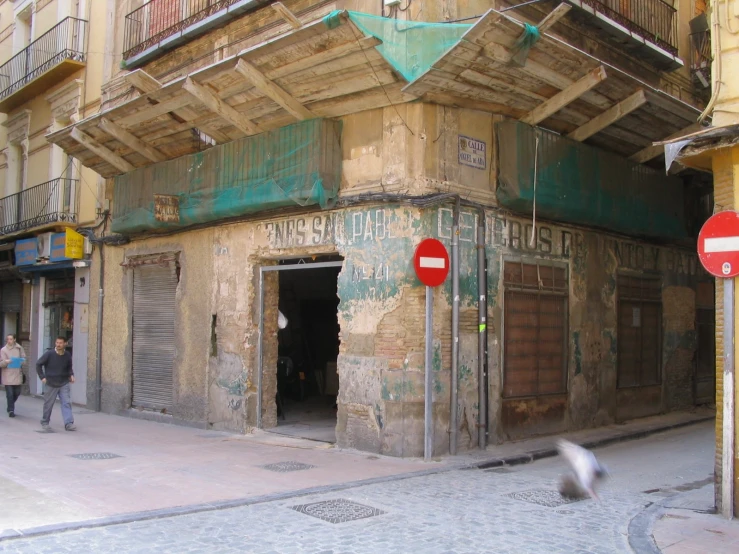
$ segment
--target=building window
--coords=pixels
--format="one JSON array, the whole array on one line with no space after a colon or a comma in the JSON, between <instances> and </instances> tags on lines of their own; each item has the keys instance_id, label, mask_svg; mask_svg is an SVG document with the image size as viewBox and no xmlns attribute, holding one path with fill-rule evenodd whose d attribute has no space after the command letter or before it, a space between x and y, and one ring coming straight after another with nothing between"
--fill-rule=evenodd
<instances>
[{"instance_id":1,"label":"building window","mask_svg":"<svg viewBox=\"0 0 739 554\"><path fill-rule=\"evenodd\" d=\"M504 266L504 398L563 393L567 390L567 305L568 285L566 268L538 263L506 262Z\"/></svg>"},{"instance_id":2,"label":"building window","mask_svg":"<svg viewBox=\"0 0 739 554\"><path fill-rule=\"evenodd\" d=\"M618 367L617 371L618 387L634 387L660 384L661 379L660 363L662 315L661 282L658 278L648 278L619 275L617 280L618 286Z\"/></svg>"}]
</instances>

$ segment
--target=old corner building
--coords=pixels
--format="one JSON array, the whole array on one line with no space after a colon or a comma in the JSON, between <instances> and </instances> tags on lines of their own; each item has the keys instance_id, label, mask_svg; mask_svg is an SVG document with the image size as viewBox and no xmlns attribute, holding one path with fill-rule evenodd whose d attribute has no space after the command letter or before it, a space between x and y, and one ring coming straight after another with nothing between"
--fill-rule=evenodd
<instances>
[{"instance_id":1,"label":"old corner building","mask_svg":"<svg viewBox=\"0 0 739 554\"><path fill-rule=\"evenodd\" d=\"M711 181L693 169L666 177L656 142L692 127L705 99L693 76L688 21L700 10L689 2L659 3L661 17L642 21L620 8L598 13L589 1L506 10L506 2L409 2L406 11L374 2L190 2L152 0L146 3L109 2L125 25L110 27L109 45L124 62L102 87L105 109L48 135L46 139L106 178L111 222L93 260L102 271L91 273L90 327L100 322L102 341L91 340L89 354L100 370L103 410L241 432L257 427L333 441L342 446L397 456L421 456L424 437L424 288L414 275L412 261L415 245L428 236L459 245L458 343L453 340L453 290L448 282L433 291L433 423L435 455L532 435L590 427L714 402L714 285L695 257L695 235L712 208ZM452 403L452 353L456 359L457 403Z\"/></svg>"}]
</instances>

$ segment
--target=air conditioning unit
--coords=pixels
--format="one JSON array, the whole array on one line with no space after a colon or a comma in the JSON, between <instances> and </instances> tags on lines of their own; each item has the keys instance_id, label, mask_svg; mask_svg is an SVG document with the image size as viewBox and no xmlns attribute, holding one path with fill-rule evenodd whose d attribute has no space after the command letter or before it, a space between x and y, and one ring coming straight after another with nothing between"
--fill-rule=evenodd
<instances>
[{"instance_id":1,"label":"air conditioning unit","mask_svg":"<svg viewBox=\"0 0 739 554\"><path fill-rule=\"evenodd\" d=\"M37 258L42 259L47 259L50 257L52 241L52 235L51 231L46 233L43 233L37 236Z\"/></svg>"}]
</instances>

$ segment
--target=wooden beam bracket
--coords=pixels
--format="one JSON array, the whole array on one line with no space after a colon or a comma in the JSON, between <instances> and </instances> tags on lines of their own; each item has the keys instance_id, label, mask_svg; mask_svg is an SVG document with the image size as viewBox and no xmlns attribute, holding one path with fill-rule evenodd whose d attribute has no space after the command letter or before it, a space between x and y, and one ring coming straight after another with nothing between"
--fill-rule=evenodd
<instances>
[{"instance_id":1,"label":"wooden beam bracket","mask_svg":"<svg viewBox=\"0 0 739 554\"><path fill-rule=\"evenodd\" d=\"M519 121L531 125L536 125L575 100L607 78L607 75L604 66L599 66L571 85L535 108Z\"/></svg>"},{"instance_id":2,"label":"wooden beam bracket","mask_svg":"<svg viewBox=\"0 0 739 554\"><path fill-rule=\"evenodd\" d=\"M205 86L194 81L189 76L183 85L183 89L212 111L222 118L238 128L247 135L252 135L263 131L259 126L247 118L225 102L214 92Z\"/></svg>"},{"instance_id":3,"label":"wooden beam bracket","mask_svg":"<svg viewBox=\"0 0 739 554\"><path fill-rule=\"evenodd\" d=\"M235 70L254 85L261 92L270 98L295 117L300 120L316 118L315 114L309 110L283 89L268 79L255 67L241 58L236 65Z\"/></svg>"},{"instance_id":4,"label":"wooden beam bracket","mask_svg":"<svg viewBox=\"0 0 739 554\"><path fill-rule=\"evenodd\" d=\"M643 90L639 89L634 93L601 114L595 117L566 136L577 141L582 141L597 133L642 106L647 102L646 96Z\"/></svg>"},{"instance_id":5,"label":"wooden beam bracket","mask_svg":"<svg viewBox=\"0 0 739 554\"><path fill-rule=\"evenodd\" d=\"M163 161L167 158L158 150L106 118L102 117L98 124L101 129L120 142L135 151L139 152L153 162L159 162Z\"/></svg>"},{"instance_id":6,"label":"wooden beam bracket","mask_svg":"<svg viewBox=\"0 0 739 554\"><path fill-rule=\"evenodd\" d=\"M280 2L275 2L271 4L272 8L284 19L295 29L297 29L303 26L302 22L295 16L295 14L286 7Z\"/></svg>"},{"instance_id":7,"label":"wooden beam bracket","mask_svg":"<svg viewBox=\"0 0 739 554\"><path fill-rule=\"evenodd\" d=\"M92 137L82 131L78 128L74 128L71 132L70 136L79 143L100 157L123 173L132 171L136 168L123 158L98 142Z\"/></svg>"}]
</instances>

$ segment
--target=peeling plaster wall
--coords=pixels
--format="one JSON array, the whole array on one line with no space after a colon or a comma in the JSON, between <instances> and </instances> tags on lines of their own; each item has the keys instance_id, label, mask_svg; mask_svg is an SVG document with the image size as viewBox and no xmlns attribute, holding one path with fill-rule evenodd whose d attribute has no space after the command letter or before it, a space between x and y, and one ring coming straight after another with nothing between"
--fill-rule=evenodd
<instances>
[{"instance_id":1,"label":"peeling plaster wall","mask_svg":"<svg viewBox=\"0 0 739 554\"><path fill-rule=\"evenodd\" d=\"M486 215L486 252L488 260L489 422L492 442L596 426L691 406L693 402L693 357L696 347L695 320L695 291L699 281L708 279L692 251L643 243L601 233L538 221L535 228L531 220L490 211ZM503 399L503 298L502 268L506 260L529 262L540 260L565 264L568 270L568 389L566 394L534 398ZM630 275L658 276L662 284L662 322L661 385L617 390L617 276L620 272ZM460 345L460 415L468 411L476 415L477 345L475 326L465 327L465 311L474 308L477 293L475 244L478 213L462 210L460 221L461 274L460 279L461 324ZM451 247L452 208L443 206L438 211L434 235ZM476 443L474 436L468 439L465 418L460 416L460 449ZM444 293L450 306L450 284L445 283Z\"/></svg>"},{"instance_id":2,"label":"peeling plaster wall","mask_svg":"<svg viewBox=\"0 0 739 554\"><path fill-rule=\"evenodd\" d=\"M103 410L127 413L131 396L130 351L131 272L120 267L126 256L179 251L182 268L178 293L174 418L196 425L245 432L257 424L259 320L259 267L289 258L339 254L345 259L337 284L340 333L338 411L336 433L339 446L398 456L423 455L424 371L424 289L411 267L415 246L425 237L436 237L451 246L452 205L421 209L408 205L382 204L277 215L164 237L137 240L123 247L106 247L105 308L103 351ZM580 429L692 405L692 357L695 350L695 287L703 276L694 253L627 240L602 233L509 216L492 208L485 212L485 248L488 264L488 422L491 442L572 429ZM415 195L453 191L492 205L495 179L494 117L474 111L419 103L358 113L344 118L342 196L381 191ZM506 259L547 260L566 265L569 283L567 393L549 397L503 400L503 264ZM661 276L663 301L662 382L654 388L616 389L617 351L617 272ZM478 376L477 266L475 242L479 213L463 209L460 220L460 336L458 447L461 451L477 446ZM451 349L451 279L434 290L433 407L434 456L449 452ZM275 426L278 273L265 271L262 404L262 427ZM482 150L472 162L464 156L460 136L480 142ZM90 304L90 327L96 324L97 297ZM90 360L95 360L95 339L90 341ZM97 286L97 275L93 272L93 291Z\"/></svg>"},{"instance_id":3,"label":"peeling plaster wall","mask_svg":"<svg viewBox=\"0 0 739 554\"><path fill-rule=\"evenodd\" d=\"M214 239L214 230L210 229L166 238L154 238L133 242L123 247L105 247L105 288L103 325L102 408L105 412L126 413L131 407L131 371L133 296L133 270L120 266L128 259L152 255L177 253L182 270L176 293L175 353L173 383L173 407L168 413L173 419L185 422L203 422L206 416L207 406L204 390L205 377L207 373L210 340L211 286L213 282L213 260L211 249ZM94 329L97 324L98 298L91 294L90 311L90 328ZM96 337L91 336L89 351L92 366L96 357ZM95 371L88 371L88 391L94 391ZM99 289L99 274L93 270L91 290Z\"/></svg>"}]
</instances>

